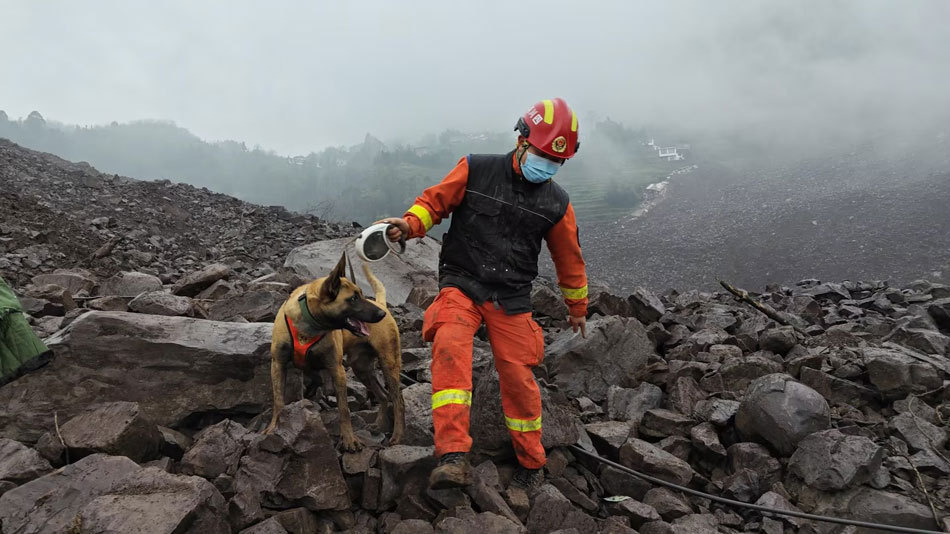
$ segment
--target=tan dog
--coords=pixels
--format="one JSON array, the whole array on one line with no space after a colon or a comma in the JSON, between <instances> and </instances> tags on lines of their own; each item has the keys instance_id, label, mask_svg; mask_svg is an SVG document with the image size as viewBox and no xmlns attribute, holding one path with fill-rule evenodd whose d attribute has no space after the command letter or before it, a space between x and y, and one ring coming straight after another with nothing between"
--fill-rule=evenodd
<instances>
[{"instance_id":1,"label":"tan dog","mask_svg":"<svg viewBox=\"0 0 950 534\"><path fill-rule=\"evenodd\" d=\"M377 424L381 432L388 427L388 409L393 409L393 431L388 444L397 444L402 440L405 424L405 407L400 387L401 353L398 328L387 308L385 288L364 263L363 270L375 293L375 301L365 300L359 287L344 277L346 260L345 252L336 266L327 277L318 279L296 289L282 306L275 318L271 348L271 375L274 399L272 420L264 433L269 433L276 425L280 412L284 406L284 389L287 364L292 363L315 378L320 369L329 370L332 376L338 403L342 450L359 451L364 445L354 434L347 402L346 363L350 366L359 380L365 385L380 405ZM387 386L385 392L377 379L375 371L378 360Z\"/></svg>"}]
</instances>

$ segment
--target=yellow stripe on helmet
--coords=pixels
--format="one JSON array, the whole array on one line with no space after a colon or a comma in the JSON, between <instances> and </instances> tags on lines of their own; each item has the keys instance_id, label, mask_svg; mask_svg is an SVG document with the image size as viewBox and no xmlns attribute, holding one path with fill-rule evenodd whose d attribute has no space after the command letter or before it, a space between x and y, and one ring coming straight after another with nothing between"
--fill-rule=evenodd
<instances>
[{"instance_id":1,"label":"yellow stripe on helmet","mask_svg":"<svg viewBox=\"0 0 950 534\"><path fill-rule=\"evenodd\" d=\"M546 124L552 124L554 119L554 105L552 100L543 100L544 110L544 115L543 119Z\"/></svg>"},{"instance_id":2,"label":"yellow stripe on helmet","mask_svg":"<svg viewBox=\"0 0 950 534\"><path fill-rule=\"evenodd\" d=\"M417 216L423 224L426 231L428 231L433 225L433 220L431 214L423 207L417 204L408 209L408 213L410 213Z\"/></svg>"},{"instance_id":3,"label":"yellow stripe on helmet","mask_svg":"<svg viewBox=\"0 0 950 534\"><path fill-rule=\"evenodd\" d=\"M576 289L568 288L561 286L560 288L564 298L571 299L582 299L588 297L588 286L585 285L584 287Z\"/></svg>"},{"instance_id":4,"label":"yellow stripe on helmet","mask_svg":"<svg viewBox=\"0 0 950 534\"><path fill-rule=\"evenodd\" d=\"M446 389L433 394L432 397L432 409L434 410L446 405L455 404L471 406L472 393L468 391L456 389Z\"/></svg>"},{"instance_id":5,"label":"yellow stripe on helmet","mask_svg":"<svg viewBox=\"0 0 950 534\"><path fill-rule=\"evenodd\" d=\"M572 110L572 116L571 131L573 132L577 132L578 128L578 121L575 113Z\"/></svg>"},{"instance_id":6,"label":"yellow stripe on helmet","mask_svg":"<svg viewBox=\"0 0 950 534\"><path fill-rule=\"evenodd\" d=\"M505 418L507 427L511 430L518 432L528 432L541 430L542 426L541 421L541 417L532 420L528 420L512 418L506 416Z\"/></svg>"}]
</instances>

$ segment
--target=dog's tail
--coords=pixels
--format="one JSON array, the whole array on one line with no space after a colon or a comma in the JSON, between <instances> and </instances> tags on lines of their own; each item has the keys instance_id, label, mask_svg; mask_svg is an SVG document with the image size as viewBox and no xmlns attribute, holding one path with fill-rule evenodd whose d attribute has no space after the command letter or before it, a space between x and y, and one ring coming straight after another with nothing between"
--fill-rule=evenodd
<instances>
[{"instance_id":1,"label":"dog's tail","mask_svg":"<svg viewBox=\"0 0 950 534\"><path fill-rule=\"evenodd\" d=\"M375 302L383 307L387 307L386 296L386 290L383 284L375 277L370 268L369 263L363 263L362 267L363 271L371 286L374 292L374 296Z\"/></svg>"}]
</instances>

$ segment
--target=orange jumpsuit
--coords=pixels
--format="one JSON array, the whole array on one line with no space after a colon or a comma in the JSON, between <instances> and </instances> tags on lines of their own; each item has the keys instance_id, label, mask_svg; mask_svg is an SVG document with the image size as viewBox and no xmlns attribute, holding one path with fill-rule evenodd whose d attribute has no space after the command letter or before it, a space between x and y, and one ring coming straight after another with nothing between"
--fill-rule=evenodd
<instances>
[{"instance_id":1,"label":"orange jumpsuit","mask_svg":"<svg viewBox=\"0 0 950 534\"><path fill-rule=\"evenodd\" d=\"M469 452L472 442L469 432L469 413L472 395L472 355L474 334L482 322L486 324L499 377L504 415L519 463L529 469L541 468L547 460L541 442L541 397L531 369L543 361L544 340L542 330L528 313L508 315L489 301L477 304L458 288L445 287L424 314L423 339L432 342L432 400L436 456L451 452ZM554 261L560 287L571 316L587 316L587 282L573 207L568 203L566 213L548 232L545 239ZM449 216L462 201L468 178L468 160L463 157L441 183L426 189L404 216L410 227L410 238L421 237L433 226ZM512 162L516 177L521 175L517 160Z\"/></svg>"}]
</instances>

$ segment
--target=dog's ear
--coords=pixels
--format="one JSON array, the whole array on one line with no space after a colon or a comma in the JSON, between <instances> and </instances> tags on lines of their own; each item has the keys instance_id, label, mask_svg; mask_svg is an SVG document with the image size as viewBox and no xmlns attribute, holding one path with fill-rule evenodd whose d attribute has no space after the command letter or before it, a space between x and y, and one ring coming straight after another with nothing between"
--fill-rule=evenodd
<instances>
[{"instance_id":1,"label":"dog's ear","mask_svg":"<svg viewBox=\"0 0 950 534\"><path fill-rule=\"evenodd\" d=\"M341 256L341 257L338 263L330 273L328 276L321 289L321 293L325 300L330 301L335 300L338 295L341 288L341 279L345 273L346 260L345 251Z\"/></svg>"}]
</instances>

